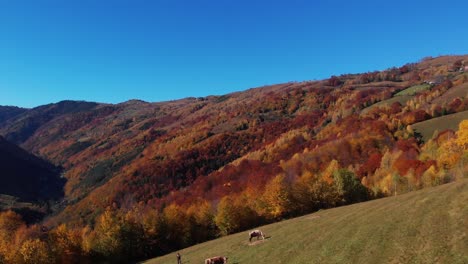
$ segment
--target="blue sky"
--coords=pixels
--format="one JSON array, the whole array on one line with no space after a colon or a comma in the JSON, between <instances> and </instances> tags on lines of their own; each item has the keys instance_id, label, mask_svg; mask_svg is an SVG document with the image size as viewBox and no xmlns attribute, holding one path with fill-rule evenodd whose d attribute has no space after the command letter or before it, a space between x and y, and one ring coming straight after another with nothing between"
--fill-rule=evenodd
<instances>
[{"instance_id":1,"label":"blue sky","mask_svg":"<svg viewBox=\"0 0 468 264\"><path fill-rule=\"evenodd\" d=\"M116 0L110 1L74 0L0 0L0 105L13 105L31 107L67 99L117 103L132 99L140 99L151 102L169 100L192 96L218 95L264 85L292 81L322 79L334 75L380 70L417 61L426 56L468 53L468 1L360 1L290 0L286 1L202 0L193 1L165 0Z\"/></svg>"}]
</instances>

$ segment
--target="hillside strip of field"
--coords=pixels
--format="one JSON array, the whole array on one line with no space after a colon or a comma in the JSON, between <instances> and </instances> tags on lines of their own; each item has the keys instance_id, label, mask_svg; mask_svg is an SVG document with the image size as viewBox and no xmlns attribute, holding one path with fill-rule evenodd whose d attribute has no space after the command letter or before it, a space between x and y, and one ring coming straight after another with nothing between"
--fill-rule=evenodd
<instances>
[{"instance_id":1,"label":"hillside strip of field","mask_svg":"<svg viewBox=\"0 0 468 264\"><path fill-rule=\"evenodd\" d=\"M451 103L454 99L458 98L462 99L464 98L468 98L468 83L463 83L463 84L450 88L450 89L440 96L436 98L430 103L435 104Z\"/></svg>"},{"instance_id":2,"label":"hillside strip of field","mask_svg":"<svg viewBox=\"0 0 468 264\"><path fill-rule=\"evenodd\" d=\"M414 96L410 95L404 95L400 96L396 96L389 99L378 102L368 107L363 109L361 112L361 114L365 114L369 112L373 109L379 107L390 107L393 103L398 102L402 105L405 105L407 101L408 101L414 98Z\"/></svg>"},{"instance_id":3,"label":"hillside strip of field","mask_svg":"<svg viewBox=\"0 0 468 264\"><path fill-rule=\"evenodd\" d=\"M408 88L395 94L395 96L411 96L416 94L422 91L428 90L431 86L432 85L426 84L419 84L421 85L416 85Z\"/></svg>"},{"instance_id":4,"label":"hillside strip of field","mask_svg":"<svg viewBox=\"0 0 468 264\"><path fill-rule=\"evenodd\" d=\"M182 256L182 263L203 263L206 258L219 255L228 256L230 264L259 263L461 263L468 263L468 178L460 181L402 195L317 212L313 214L261 227L267 237L265 241L249 243L248 232L243 232L207 242L179 251ZM143 262L149 264L157 264L176 263L176 252L171 254Z\"/></svg>"},{"instance_id":5,"label":"hillside strip of field","mask_svg":"<svg viewBox=\"0 0 468 264\"><path fill-rule=\"evenodd\" d=\"M424 141L426 142L433 137L435 131L441 132L445 130L450 129L454 131L458 130L459 123L463 120L468 119L468 111L463 111L465 112L461 112L440 117L413 124L412 127L416 132L421 133Z\"/></svg>"}]
</instances>

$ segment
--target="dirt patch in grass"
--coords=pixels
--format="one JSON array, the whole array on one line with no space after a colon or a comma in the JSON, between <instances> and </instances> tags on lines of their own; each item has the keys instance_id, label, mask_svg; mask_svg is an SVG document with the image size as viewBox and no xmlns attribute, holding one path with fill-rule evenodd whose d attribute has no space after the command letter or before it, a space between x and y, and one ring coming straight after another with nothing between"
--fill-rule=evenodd
<instances>
[{"instance_id":1,"label":"dirt patch in grass","mask_svg":"<svg viewBox=\"0 0 468 264\"><path fill-rule=\"evenodd\" d=\"M255 240L251 242L247 242L247 245L252 246L258 245L263 243L266 242L267 242L267 240L271 237L265 237L265 239Z\"/></svg>"}]
</instances>

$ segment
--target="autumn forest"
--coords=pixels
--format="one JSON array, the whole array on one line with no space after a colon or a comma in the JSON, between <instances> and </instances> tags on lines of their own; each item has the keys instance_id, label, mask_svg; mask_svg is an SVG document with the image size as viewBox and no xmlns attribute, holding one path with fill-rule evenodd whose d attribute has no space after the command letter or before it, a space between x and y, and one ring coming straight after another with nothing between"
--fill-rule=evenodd
<instances>
[{"instance_id":1,"label":"autumn forest","mask_svg":"<svg viewBox=\"0 0 468 264\"><path fill-rule=\"evenodd\" d=\"M126 263L161 255L225 235L323 209L397 195L459 180L468 176L468 56L443 56L438 58L427 57L416 63L411 63L381 71L335 76L319 81L292 82L255 88L230 94L155 103L133 100L118 104L108 104L79 101L64 101L29 109L0 105L0 157L8 163L0 177L0 263L93 263L97 262Z\"/></svg>"}]
</instances>

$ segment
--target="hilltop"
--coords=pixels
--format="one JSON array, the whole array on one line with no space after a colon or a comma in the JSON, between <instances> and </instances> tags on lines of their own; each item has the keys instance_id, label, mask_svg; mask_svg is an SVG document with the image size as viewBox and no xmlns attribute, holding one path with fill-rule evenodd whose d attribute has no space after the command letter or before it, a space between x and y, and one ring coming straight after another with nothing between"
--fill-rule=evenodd
<instances>
[{"instance_id":1,"label":"hilltop","mask_svg":"<svg viewBox=\"0 0 468 264\"><path fill-rule=\"evenodd\" d=\"M393 197L321 211L308 215L260 227L269 237L264 241L249 243L247 232L238 233L178 251L183 257L183 263L202 263L205 258L218 255L229 256L229 263L382 263L466 263L468 259L468 206L468 179L459 182ZM143 262L147 264L157 264L174 263L175 253Z\"/></svg>"}]
</instances>

